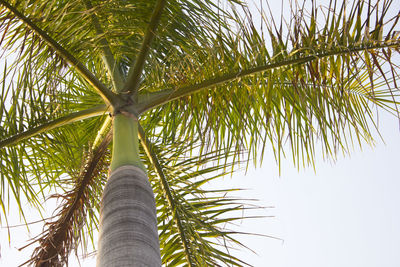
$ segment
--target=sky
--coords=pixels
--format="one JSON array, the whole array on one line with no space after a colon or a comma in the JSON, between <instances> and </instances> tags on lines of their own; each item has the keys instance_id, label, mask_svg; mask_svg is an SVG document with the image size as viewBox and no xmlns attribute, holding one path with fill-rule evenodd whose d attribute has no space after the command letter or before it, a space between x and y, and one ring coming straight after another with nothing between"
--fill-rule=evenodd
<instances>
[{"instance_id":1,"label":"sky","mask_svg":"<svg viewBox=\"0 0 400 267\"><path fill-rule=\"evenodd\" d=\"M271 266L276 267L338 267L356 266L371 267L400 267L400 176L399 172L400 160L400 127L397 119L381 112L379 119L379 125L385 143L376 136L376 147L363 146L363 150L356 148L351 152L351 156L339 156L335 163L322 161L322 156L317 156L315 172L312 168L297 170L289 159L283 160L280 175L272 155L267 153L261 168L251 169L246 173L238 172L232 177L226 177L214 186L230 184L234 187L249 189L242 192L242 197L259 199L258 206L273 207L260 211L259 215L272 216L260 219L244 220L239 226L241 231L257 233L275 237L279 239L256 236L241 237L242 241L257 252L257 256L248 250L242 249L238 252L243 260L257 267ZM1 251L0 266L17 266L29 258L30 250L19 252L15 249L21 247L43 226L35 224L30 235L26 233L26 228L20 227L12 228L12 244L8 244L7 229L0 228L0 239ZM90 259L81 262L84 267L95 266L94 260ZM17 215L13 219L10 224L18 224ZM71 261L70 266L79 266L76 261Z\"/></svg>"},{"instance_id":2,"label":"sky","mask_svg":"<svg viewBox=\"0 0 400 267\"><path fill-rule=\"evenodd\" d=\"M399 123L394 117L381 116L381 131L387 143L379 142L373 148L365 146L363 150L354 150L350 157L341 157L333 164L317 159L316 172L310 168L298 172L289 161L284 161L281 177L272 159L265 161L263 167L244 176L236 175L234 180L238 180L238 186L252 188L250 195L261 200L263 206L275 206L273 210L268 210L268 214L276 217L250 223L242 228L281 238L283 242L265 238L253 238L248 243L259 253L259 257L248 255L248 262L260 267L267 266L281 267L298 266L305 267L356 266L373 267L384 266L388 267L400 266L400 255L398 251L400 247L400 176L398 170L399 162L400 140Z\"/></svg>"}]
</instances>

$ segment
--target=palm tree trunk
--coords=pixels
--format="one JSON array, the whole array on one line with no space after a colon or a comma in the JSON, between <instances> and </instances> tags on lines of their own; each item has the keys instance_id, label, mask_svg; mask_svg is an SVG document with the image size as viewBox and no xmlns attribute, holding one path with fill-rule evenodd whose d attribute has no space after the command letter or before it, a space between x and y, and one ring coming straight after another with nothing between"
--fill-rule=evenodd
<instances>
[{"instance_id":1,"label":"palm tree trunk","mask_svg":"<svg viewBox=\"0 0 400 267\"><path fill-rule=\"evenodd\" d=\"M97 267L142 267L157 267L161 266L161 261L158 236L156 210L153 192L146 174L141 165L138 155L137 122L129 118L122 115L117 115L114 120L113 157L111 168L112 172L108 180L103 193L102 205L100 213L100 232L98 249Z\"/></svg>"}]
</instances>

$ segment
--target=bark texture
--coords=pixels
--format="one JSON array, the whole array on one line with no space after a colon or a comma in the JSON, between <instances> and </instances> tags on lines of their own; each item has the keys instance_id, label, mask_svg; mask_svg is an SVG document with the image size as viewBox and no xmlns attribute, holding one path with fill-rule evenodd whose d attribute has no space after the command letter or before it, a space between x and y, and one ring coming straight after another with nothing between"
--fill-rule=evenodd
<instances>
[{"instance_id":1,"label":"bark texture","mask_svg":"<svg viewBox=\"0 0 400 267\"><path fill-rule=\"evenodd\" d=\"M160 250L157 227L156 207L155 206L154 195L146 174L138 167L132 165L120 166L112 172L106 185L103 195L100 222L99 248L97 259L97 267L157 267L161 266Z\"/></svg>"}]
</instances>

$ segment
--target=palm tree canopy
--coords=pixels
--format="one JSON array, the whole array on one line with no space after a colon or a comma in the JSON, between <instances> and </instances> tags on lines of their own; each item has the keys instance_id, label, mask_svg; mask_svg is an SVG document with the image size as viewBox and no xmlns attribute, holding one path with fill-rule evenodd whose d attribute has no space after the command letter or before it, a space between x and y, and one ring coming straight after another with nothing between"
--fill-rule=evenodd
<instances>
[{"instance_id":1,"label":"palm tree canopy","mask_svg":"<svg viewBox=\"0 0 400 267\"><path fill-rule=\"evenodd\" d=\"M258 26L247 7L239 1L190 0L101 1L93 0L45 1L41 0L19 1L0 0L0 43L3 50L1 61L3 66L0 105L0 164L2 223L7 223L8 203L10 198L16 201L23 211L21 203L25 200L38 209L49 190L58 190L64 201L57 218L38 239L42 248L56 237L62 249L60 260L66 262L71 249L90 240L97 223L97 211L110 160L110 113L126 112L139 118L142 157L155 193L158 214L162 260L172 266L183 264L209 266L224 264L242 266L243 262L226 252L224 241L239 242L220 225L240 218L229 216L229 212L241 209L242 199L220 198L228 191L204 190L201 186L208 181L235 170L238 165L261 161L265 150L272 149L278 162L284 154L283 148L286 143L293 159L298 165L312 164L318 143L326 156L333 156L339 151L348 151L354 143L372 142L371 133L375 130L374 109L379 107L398 116L399 90L399 66L396 62L400 47L398 23L400 8L390 0L346 3L331 1L325 6L318 6L315 2L291 5L288 19L272 20L272 12L263 12ZM39 247L32 258L33 263L43 250ZM392 17L390 9L399 9Z\"/></svg>"}]
</instances>

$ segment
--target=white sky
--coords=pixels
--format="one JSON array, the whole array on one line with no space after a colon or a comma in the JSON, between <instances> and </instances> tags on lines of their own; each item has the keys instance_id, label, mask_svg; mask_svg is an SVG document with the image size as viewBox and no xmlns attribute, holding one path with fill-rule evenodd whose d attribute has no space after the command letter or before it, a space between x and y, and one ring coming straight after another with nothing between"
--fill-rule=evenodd
<instances>
[{"instance_id":1,"label":"white sky","mask_svg":"<svg viewBox=\"0 0 400 267\"><path fill-rule=\"evenodd\" d=\"M365 147L363 151L356 151L349 157L341 158L333 165L319 160L316 165L317 173L310 169L297 172L287 160L284 164L282 176L278 177L277 170L271 160L264 163L262 168L250 173L245 177L236 174L239 186L253 188L251 196L261 199L264 206L272 205L276 208L268 213L276 216L275 218L251 223L246 229L282 238L284 243L272 239L252 238L249 244L256 249L260 257L248 255L248 261L258 267L266 266L283 267L298 266L305 267L356 266L373 267L384 266L388 267L400 266L400 193L400 176L398 172L400 144L400 135L398 123L393 117L382 116L382 132L386 141L386 145L381 142L374 148Z\"/></svg>"},{"instance_id":2,"label":"white sky","mask_svg":"<svg viewBox=\"0 0 400 267\"><path fill-rule=\"evenodd\" d=\"M400 139L399 122L394 118L381 113L380 118L380 128L386 144L378 140L375 148L365 146L363 151L357 150L352 152L351 157L340 157L334 165L318 159L316 165L316 173L310 168L299 172L293 167L290 160L283 161L281 177L279 176L275 163L271 155L267 155L262 167L256 170L250 170L245 177L243 173L236 173L233 178L227 177L220 183L230 183L233 187L252 188L244 193L243 197L258 198L260 206L274 206L274 209L265 210L262 214L276 216L271 218L243 221L240 230L270 235L283 239L285 241L253 236L243 238L244 242L259 253L255 255L248 251L241 251L243 260L257 267L271 266L276 267L338 267L352 267L356 266L371 267L400 267L400 179L399 170ZM6 229L0 229L1 254L0 266L16 266L29 258L30 251L17 252L15 248L25 245L28 237L24 227L14 228L12 235L13 241L9 248ZM81 262L84 267L95 266L94 260ZM79 266L73 260L69 266Z\"/></svg>"}]
</instances>

